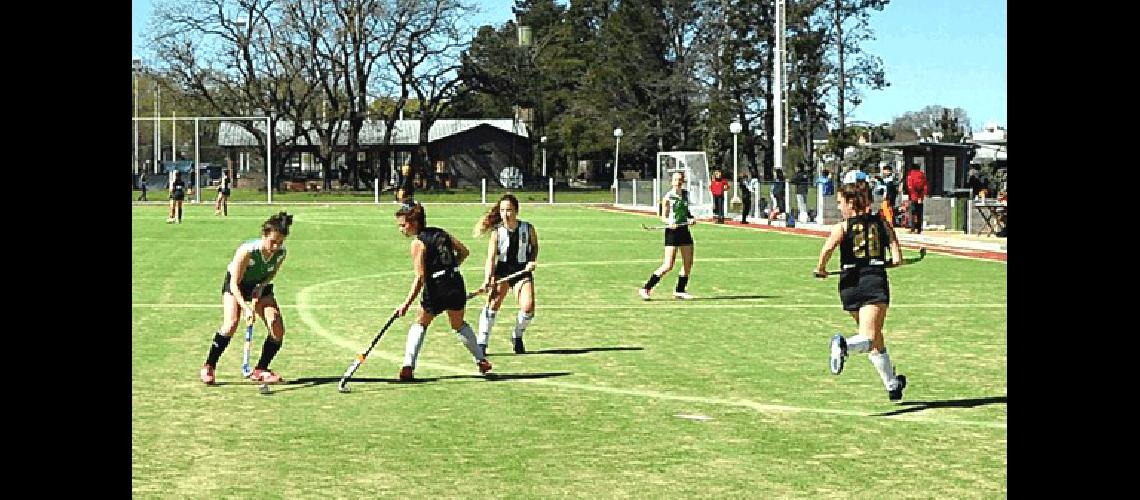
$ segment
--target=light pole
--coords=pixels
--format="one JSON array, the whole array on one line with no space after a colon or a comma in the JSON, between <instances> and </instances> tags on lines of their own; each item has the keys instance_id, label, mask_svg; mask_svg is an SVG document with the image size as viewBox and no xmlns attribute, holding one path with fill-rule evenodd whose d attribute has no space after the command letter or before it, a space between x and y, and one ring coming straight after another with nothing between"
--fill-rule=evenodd
<instances>
[{"instance_id":1,"label":"light pole","mask_svg":"<svg viewBox=\"0 0 1140 500\"><path fill-rule=\"evenodd\" d=\"M618 201L618 186L617 181L618 177L618 166L620 151L620 139L623 135L623 132L621 128L615 128L613 132L615 139L615 154L613 178L613 188L615 196L615 205Z\"/></svg>"},{"instance_id":2,"label":"light pole","mask_svg":"<svg viewBox=\"0 0 1140 500\"><path fill-rule=\"evenodd\" d=\"M152 80L155 99L154 100L154 141L153 148L154 164L153 166L155 175L159 173L160 151L161 132L160 129L160 97L161 99L160 88L156 80Z\"/></svg>"},{"instance_id":3,"label":"light pole","mask_svg":"<svg viewBox=\"0 0 1140 500\"><path fill-rule=\"evenodd\" d=\"M542 175L544 178L547 177L546 149L547 136L541 136L540 140L543 154L542 161Z\"/></svg>"},{"instance_id":4,"label":"light pole","mask_svg":"<svg viewBox=\"0 0 1140 500\"><path fill-rule=\"evenodd\" d=\"M141 69L142 61L138 58L133 58L132 63L132 72L134 87L134 118L137 120L133 120L133 142L132 165L132 169L135 174L139 174L138 149L138 103L139 99L138 88L138 74Z\"/></svg>"},{"instance_id":5,"label":"light pole","mask_svg":"<svg viewBox=\"0 0 1140 500\"><path fill-rule=\"evenodd\" d=\"M730 131L733 135L733 178L734 178L733 182L739 182L737 152L737 135L741 132L742 128L741 124L735 121L730 124ZM734 194L731 203L734 205L741 203L741 200L739 194L739 189L733 189Z\"/></svg>"}]
</instances>

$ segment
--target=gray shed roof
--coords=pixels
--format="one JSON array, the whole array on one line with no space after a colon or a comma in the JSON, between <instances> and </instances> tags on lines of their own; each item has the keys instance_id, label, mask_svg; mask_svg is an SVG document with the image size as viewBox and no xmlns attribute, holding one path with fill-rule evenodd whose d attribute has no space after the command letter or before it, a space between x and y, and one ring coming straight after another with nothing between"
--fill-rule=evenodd
<instances>
[{"instance_id":1,"label":"gray shed roof","mask_svg":"<svg viewBox=\"0 0 1140 500\"><path fill-rule=\"evenodd\" d=\"M514 134L524 137L529 137L526 125L522 121L514 122L510 119L439 119L430 128L428 141L431 142L472 129L481 125L488 125L510 133L514 124ZM234 122L221 122L219 129L219 146L258 146L256 138L240 125ZM391 145L418 145L420 120L399 120L395 123ZM361 130L359 139L362 146L381 145L383 140L385 127L384 121L366 120ZM293 122L282 120L276 123L278 145L284 144L293 133ZM337 145L346 146L348 141L349 122L342 123ZM309 133L313 144L320 144L319 136L310 128ZM255 122L254 127L262 131L265 127L264 122ZM316 126L310 122L305 122L305 128ZM297 140L301 144L307 144L303 138Z\"/></svg>"}]
</instances>

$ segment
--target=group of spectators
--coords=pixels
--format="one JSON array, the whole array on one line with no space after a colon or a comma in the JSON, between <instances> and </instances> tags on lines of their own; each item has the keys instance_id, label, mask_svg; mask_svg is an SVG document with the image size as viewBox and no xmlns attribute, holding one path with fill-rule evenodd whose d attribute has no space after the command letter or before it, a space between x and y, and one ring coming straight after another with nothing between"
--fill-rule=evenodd
<instances>
[{"instance_id":1,"label":"group of spectators","mask_svg":"<svg viewBox=\"0 0 1140 500\"><path fill-rule=\"evenodd\" d=\"M872 193L879 202L880 211L896 226L906 226L910 233L922 233L923 203L928 194L929 188L925 174L920 168L913 168L902 178L896 178L892 166L884 165L879 174L871 177L855 165L842 174L841 181L844 185L864 181L872 184ZM787 214L785 203L785 190L786 178L782 169L775 169L775 180L770 189L772 208L767 215L769 221L781 214ZM713 180L710 184L710 190L713 197L713 210L718 223L724 223L724 196L731 188L728 180L723 177L720 170L715 170ZM752 195L759 190L759 181L746 171L737 180L742 206L741 223L747 223L752 203ZM808 190L811 183L808 170L797 169L793 182L798 206L806 207ZM814 182L823 195L834 195L836 186L830 170L824 169ZM904 204L903 215L895 216L899 191L908 194L908 200Z\"/></svg>"}]
</instances>

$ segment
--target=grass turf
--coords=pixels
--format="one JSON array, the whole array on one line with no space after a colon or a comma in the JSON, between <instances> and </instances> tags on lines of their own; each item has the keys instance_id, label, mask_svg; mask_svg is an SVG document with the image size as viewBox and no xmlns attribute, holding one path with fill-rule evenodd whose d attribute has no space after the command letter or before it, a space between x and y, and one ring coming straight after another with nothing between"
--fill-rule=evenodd
<instances>
[{"instance_id":1,"label":"grass turf","mask_svg":"<svg viewBox=\"0 0 1140 500\"><path fill-rule=\"evenodd\" d=\"M536 281L537 314L525 336L530 355L515 356L509 345L518 305L509 297L499 314L488 349L498 377L484 380L442 317L428 329L414 383L396 383L411 315L397 320L355 376L350 395L336 392L336 381L406 294L411 280L408 241L397 233L390 205L286 207L297 216L287 244L290 255L274 287L284 315L287 339L272 366L288 380L266 397L240 378L242 327L218 365L219 386L205 387L197 374L221 317L220 289L225 267L241 240L255 238L260 224L279 207L234 206L230 218L213 217L212 206L186 206L184 224L167 225L165 206L132 206L132 492L137 496L532 497L571 496L635 498L675 496L988 497L1006 494L1006 264L930 254L921 264L891 271L892 304L884 329L892 359L911 382L902 404L892 404L866 355L852 355L841 377L827 372L827 339L837 331L853 334L854 323L839 305L835 281L809 277L823 239L705 224L694 226L696 261L688 291L699 299L682 303L668 298L682 262L656 287L654 301L642 302L635 292L661 262L662 234L639 229L651 218L573 206L524 205L519 216L534 223L542 241ZM478 286L487 243L470 235L484 207L428 204L428 224L450 230L473 250L463 269L469 287ZM258 324L252 360L256 362L266 329ZM467 321L477 328L478 301L467 307ZM710 416L702 422L676 415Z\"/></svg>"}]
</instances>

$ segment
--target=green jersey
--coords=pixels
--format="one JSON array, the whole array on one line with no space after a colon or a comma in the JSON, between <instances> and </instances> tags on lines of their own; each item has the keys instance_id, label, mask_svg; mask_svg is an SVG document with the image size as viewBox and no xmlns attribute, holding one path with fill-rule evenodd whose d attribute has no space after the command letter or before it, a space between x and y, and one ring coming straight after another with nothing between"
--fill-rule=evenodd
<instances>
[{"instance_id":1,"label":"green jersey","mask_svg":"<svg viewBox=\"0 0 1140 500\"><path fill-rule=\"evenodd\" d=\"M242 283L259 283L272 273L286 256L286 248L282 244L277 251L267 259L265 259L260 249L260 239L245 241L238 249L239 254L244 253L250 255L249 263L242 277Z\"/></svg>"},{"instance_id":2,"label":"green jersey","mask_svg":"<svg viewBox=\"0 0 1140 500\"><path fill-rule=\"evenodd\" d=\"M671 190L666 193L664 197L669 203L669 209L664 215L663 222L667 224L683 224L687 222L688 218L688 204L687 197L682 194L677 194Z\"/></svg>"}]
</instances>

